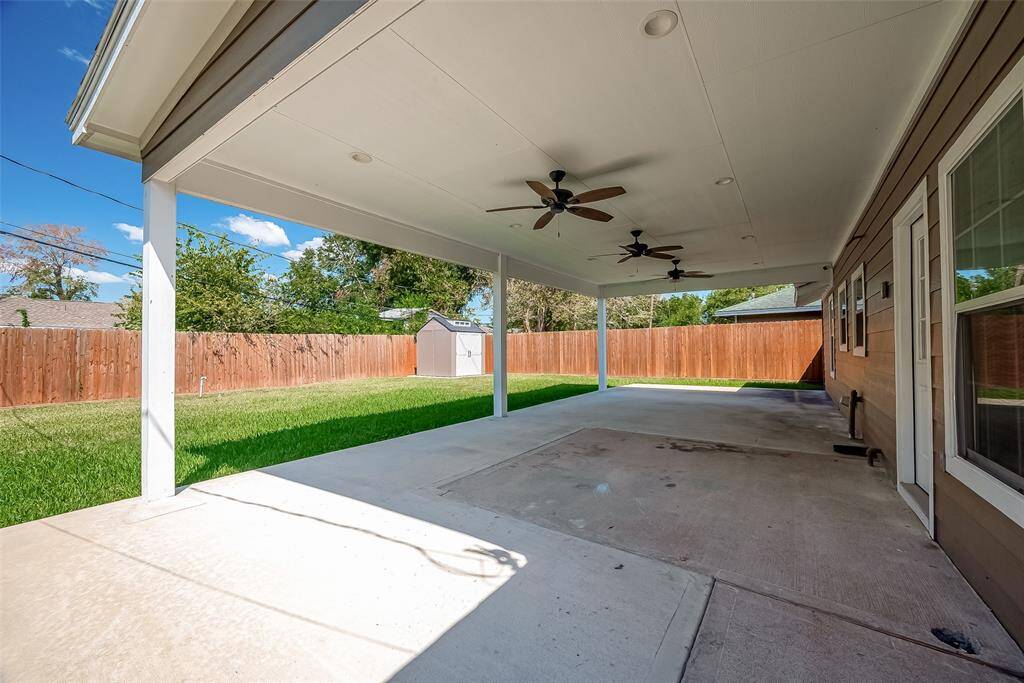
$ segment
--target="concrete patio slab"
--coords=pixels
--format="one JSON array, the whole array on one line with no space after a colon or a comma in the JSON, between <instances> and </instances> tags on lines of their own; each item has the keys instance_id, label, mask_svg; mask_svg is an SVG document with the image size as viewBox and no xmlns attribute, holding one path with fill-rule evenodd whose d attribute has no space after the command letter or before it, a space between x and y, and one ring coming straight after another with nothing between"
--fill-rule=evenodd
<instances>
[{"instance_id":1,"label":"concrete patio slab","mask_svg":"<svg viewBox=\"0 0 1024 683\"><path fill-rule=\"evenodd\" d=\"M932 634L932 628L965 633L982 661L1024 671L1024 657L1008 635L894 491L881 468L868 468L864 459L691 440L604 429L584 429L528 453L444 486L452 497L586 539L653 557L711 576L769 590L953 652Z\"/></svg>"},{"instance_id":2,"label":"concrete patio slab","mask_svg":"<svg viewBox=\"0 0 1024 683\"><path fill-rule=\"evenodd\" d=\"M939 681L961 682L994 681L1012 681L1017 679L963 658L938 654L932 649L881 633L818 611L761 595L719 582L715 587L683 679L684 683L764 680L781 681L917 681L924 683Z\"/></svg>"},{"instance_id":3,"label":"concrete patio slab","mask_svg":"<svg viewBox=\"0 0 1024 683\"><path fill-rule=\"evenodd\" d=\"M445 494L445 484L508 462L529 462L527 453L589 427L825 452L841 435L845 423L820 394L743 389L735 393L621 387L518 411L503 419L484 419L214 480L187 488L171 502L151 506L132 499L0 530L0 596L0 676L6 680L102 679L109 680L341 678L353 680L677 680L701 622L714 580L688 567L618 546L616 539L582 539L575 526L567 533ZM675 523L671 517L635 516L651 527ZM800 495L816 496L817 480L809 476ZM882 495L876 514L890 514L888 499ZM835 544L843 538L823 536L819 542ZM985 611L979 600L968 609Z\"/></svg>"}]
</instances>

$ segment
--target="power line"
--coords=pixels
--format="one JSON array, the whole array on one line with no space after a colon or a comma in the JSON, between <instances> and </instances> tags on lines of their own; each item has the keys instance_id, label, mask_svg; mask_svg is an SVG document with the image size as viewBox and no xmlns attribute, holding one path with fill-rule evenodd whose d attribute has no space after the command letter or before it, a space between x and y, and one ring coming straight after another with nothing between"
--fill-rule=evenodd
<instances>
[{"instance_id":1,"label":"power line","mask_svg":"<svg viewBox=\"0 0 1024 683\"><path fill-rule=\"evenodd\" d=\"M6 221L0 220L1 223L20 230L45 237L52 237L49 233L37 230L24 226L17 225ZM101 246L100 248L106 253L110 253L128 258L137 259L141 259L141 254L130 254L109 249ZM69 243L86 249L95 248L88 245L70 238L65 237L64 240ZM97 258L101 257L100 253L95 255Z\"/></svg>"},{"instance_id":2,"label":"power line","mask_svg":"<svg viewBox=\"0 0 1024 683\"><path fill-rule=\"evenodd\" d=\"M32 166L0 154L0 158L25 169L47 177L88 193L105 198L125 207L144 213L143 208L124 201L102 192L84 186L58 175ZM232 239L225 234L205 230L191 224L180 222L177 225L178 229L190 229L210 237L221 239L246 249L281 259L290 264L294 261L290 258L249 244ZM406 286L392 283L392 287L420 294L421 290ZM121 254L130 258L138 258L137 256ZM8 224L23 230L28 229Z\"/></svg>"},{"instance_id":3,"label":"power line","mask_svg":"<svg viewBox=\"0 0 1024 683\"><path fill-rule=\"evenodd\" d=\"M32 242L45 246L80 255L90 258L108 262L135 269L139 264L130 264L104 257L98 256L92 253L78 250L72 248L17 234L6 230L0 229L1 234ZM11 224L4 222L5 226Z\"/></svg>"},{"instance_id":4,"label":"power line","mask_svg":"<svg viewBox=\"0 0 1024 683\"><path fill-rule=\"evenodd\" d=\"M85 187L65 178L29 165L11 158L0 153L0 158L30 171L46 176L80 190L102 197L126 207L141 211L141 208L101 192Z\"/></svg>"}]
</instances>

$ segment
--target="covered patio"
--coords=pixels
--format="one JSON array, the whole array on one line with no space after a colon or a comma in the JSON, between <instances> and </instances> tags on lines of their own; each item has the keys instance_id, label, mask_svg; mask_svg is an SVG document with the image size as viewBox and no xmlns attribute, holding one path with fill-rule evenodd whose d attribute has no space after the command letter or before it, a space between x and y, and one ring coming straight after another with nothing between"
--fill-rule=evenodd
<instances>
[{"instance_id":1,"label":"covered patio","mask_svg":"<svg viewBox=\"0 0 1024 683\"><path fill-rule=\"evenodd\" d=\"M142 500L124 501L2 530L4 672L14 678L341 678L359 680L655 680L844 679L997 680L1024 677L1024 654L934 541L934 494L923 488L913 513L883 470L831 451L846 436L846 422L824 392L607 386L605 301L611 297L769 284L796 284L798 303L816 300L834 284L832 271L880 184L978 11L970 2L682 3L545 3L417 1L168 3L120 0L68 117L77 144L141 161L145 188L142 361ZM180 192L493 272L494 417L174 489L175 203ZM510 276L596 297L598 392L508 414L505 291ZM864 262L854 314L881 367L894 364L885 248L868 276L882 333L866 322ZM632 229L642 229L646 248L672 250L682 265L646 255L616 261ZM893 380L879 371L855 378L879 387Z\"/></svg>"},{"instance_id":2,"label":"covered patio","mask_svg":"<svg viewBox=\"0 0 1024 683\"><path fill-rule=\"evenodd\" d=\"M171 679L217 678L396 680L677 680L685 667L687 680L791 679L833 677L886 681L912 670L926 680L1001 680L1004 672L1024 670L1021 653L891 487L880 469L830 451L846 426L821 392L807 391L628 386L517 411L502 419L489 418L197 484L160 503L122 501L0 531L3 556L5 674L14 679L120 678ZM963 634L976 653L971 656L935 638L932 628Z\"/></svg>"}]
</instances>

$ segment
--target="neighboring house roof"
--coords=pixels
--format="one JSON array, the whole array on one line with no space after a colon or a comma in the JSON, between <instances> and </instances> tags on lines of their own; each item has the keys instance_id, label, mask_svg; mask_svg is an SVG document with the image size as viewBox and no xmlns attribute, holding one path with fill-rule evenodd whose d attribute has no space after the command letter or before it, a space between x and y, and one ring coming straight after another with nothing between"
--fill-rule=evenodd
<instances>
[{"instance_id":1,"label":"neighboring house roof","mask_svg":"<svg viewBox=\"0 0 1024 683\"><path fill-rule=\"evenodd\" d=\"M714 313L715 317L735 317L799 313L821 313L821 303L820 299L805 306L797 306L796 301L796 286L788 285L775 292L748 300L720 310Z\"/></svg>"},{"instance_id":2,"label":"neighboring house roof","mask_svg":"<svg viewBox=\"0 0 1024 683\"><path fill-rule=\"evenodd\" d=\"M480 333L484 335L485 331L480 326L473 322L461 320L456 320L450 319L441 314L431 310L428 315L427 324L432 320L436 320L449 331L458 332Z\"/></svg>"},{"instance_id":3,"label":"neighboring house roof","mask_svg":"<svg viewBox=\"0 0 1024 683\"><path fill-rule=\"evenodd\" d=\"M379 318L383 320L394 321L402 321L407 320L424 309L422 308L392 308L379 312Z\"/></svg>"},{"instance_id":4,"label":"neighboring house roof","mask_svg":"<svg viewBox=\"0 0 1024 683\"><path fill-rule=\"evenodd\" d=\"M66 301L39 299L17 296L0 297L0 327L23 327L23 319L19 309L25 309L30 327L43 328L111 329L120 321L116 316L120 309L117 303L78 301Z\"/></svg>"}]
</instances>

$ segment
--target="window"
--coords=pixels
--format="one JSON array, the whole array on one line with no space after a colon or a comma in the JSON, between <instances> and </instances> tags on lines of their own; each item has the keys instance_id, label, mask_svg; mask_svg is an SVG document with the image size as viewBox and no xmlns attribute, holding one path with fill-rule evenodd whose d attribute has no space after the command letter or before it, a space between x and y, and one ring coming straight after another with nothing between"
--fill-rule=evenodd
<instances>
[{"instance_id":1,"label":"window","mask_svg":"<svg viewBox=\"0 0 1024 683\"><path fill-rule=\"evenodd\" d=\"M955 378L946 396L946 414L954 417L947 426L947 470L1024 527L1024 278L1024 61L1020 62L999 87L940 163L940 209L942 213L944 306L952 322L944 341L946 376Z\"/></svg>"},{"instance_id":2,"label":"window","mask_svg":"<svg viewBox=\"0 0 1024 683\"><path fill-rule=\"evenodd\" d=\"M865 282L864 267L862 263L851 276L850 283L850 295L853 309L851 322L852 324L853 354L859 356L866 356L866 321Z\"/></svg>"},{"instance_id":3,"label":"window","mask_svg":"<svg viewBox=\"0 0 1024 683\"><path fill-rule=\"evenodd\" d=\"M830 377L834 379L836 375L836 332L835 309L835 295L830 295L827 299L827 304L826 309L828 316L829 333L828 337L829 373Z\"/></svg>"},{"instance_id":4,"label":"window","mask_svg":"<svg viewBox=\"0 0 1024 683\"><path fill-rule=\"evenodd\" d=\"M838 286L836 296L838 300L839 347L840 351L848 351L848 332L849 328L848 313L848 301L846 283L844 282Z\"/></svg>"}]
</instances>

